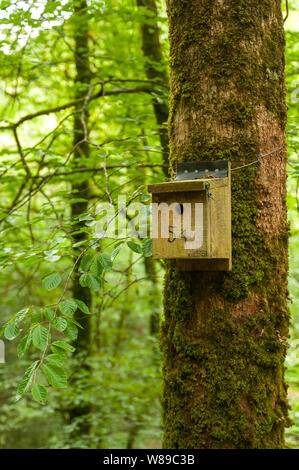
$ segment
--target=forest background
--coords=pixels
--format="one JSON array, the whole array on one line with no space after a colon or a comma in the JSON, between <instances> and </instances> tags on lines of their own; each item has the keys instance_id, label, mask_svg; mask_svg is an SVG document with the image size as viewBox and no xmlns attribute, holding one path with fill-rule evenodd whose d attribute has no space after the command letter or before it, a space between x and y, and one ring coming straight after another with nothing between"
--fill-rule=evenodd
<instances>
[{"instance_id":1,"label":"forest background","mask_svg":"<svg viewBox=\"0 0 299 470\"><path fill-rule=\"evenodd\" d=\"M152 0L97 0L90 2L74 0L4 1L0 1L0 117L0 188L0 264L1 326L4 326L5 363L0 364L0 448L160 448L162 439L160 396L161 392L161 357L158 332L162 314L163 262L152 262L150 241L127 238L112 240L97 233L95 228L102 216L97 211L99 201L117 205L118 195L126 195L128 203L128 224L135 213L134 202L150 203L146 188L148 183L164 181L167 176L168 42L165 3ZM298 134L299 70L298 44L299 32L299 1L292 0L284 10L286 35L286 68L288 92L288 205L291 228L290 247L290 305L292 324L286 372L293 425L287 431L287 443L290 448L299 448L299 185ZM46 346L48 324L55 343L42 376L23 373L39 360ZM74 305L73 298L85 301ZM32 394L29 386L36 381ZM65 372L69 379L67 388Z\"/></svg>"}]
</instances>

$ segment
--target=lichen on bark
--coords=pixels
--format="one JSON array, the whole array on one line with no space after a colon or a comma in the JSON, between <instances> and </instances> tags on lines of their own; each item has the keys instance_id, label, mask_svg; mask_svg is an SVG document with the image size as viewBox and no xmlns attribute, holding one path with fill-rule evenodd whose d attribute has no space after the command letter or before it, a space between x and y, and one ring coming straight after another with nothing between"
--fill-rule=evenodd
<instances>
[{"instance_id":1,"label":"lichen on bark","mask_svg":"<svg viewBox=\"0 0 299 470\"><path fill-rule=\"evenodd\" d=\"M287 305L288 235L285 194L286 172L286 152L281 150L257 164L232 174L232 192L233 271L229 273L180 273L175 261L167 262L164 298L164 321L161 334L161 342L164 355L164 384L163 401L165 438L164 448L280 448L284 446L284 428L289 424L286 386L284 382L284 362L287 345L289 314ZM284 73L284 36L281 6L278 0L219 1L215 0L168 0L171 79L170 113L169 124L171 170L175 173L177 161L187 161L228 159L233 167L254 161L259 154L268 152L285 144L286 111Z\"/></svg>"}]
</instances>

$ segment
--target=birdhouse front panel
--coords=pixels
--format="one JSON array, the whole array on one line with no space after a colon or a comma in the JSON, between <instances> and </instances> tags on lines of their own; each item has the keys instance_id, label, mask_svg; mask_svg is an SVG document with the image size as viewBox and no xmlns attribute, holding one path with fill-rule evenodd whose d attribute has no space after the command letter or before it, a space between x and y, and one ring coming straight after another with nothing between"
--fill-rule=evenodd
<instances>
[{"instance_id":1,"label":"birdhouse front panel","mask_svg":"<svg viewBox=\"0 0 299 470\"><path fill-rule=\"evenodd\" d=\"M209 240L209 206L207 203L206 191L194 192L185 192L178 193L163 193L153 194L152 221L153 257L160 259L181 259L190 258L207 257L210 251Z\"/></svg>"},{"instance_id":2,"label":"birdhouse front panel","mask_svg":"<svg viewBox=\"0 0 299 470\"><path fill-rule=\"evenodd\" d=\"M149 192L153 194L152 199L152 227L153 257L157 259L177 259L180 269L188 271L205 270L230 270L232 266L231 227L231 197L230 170L228 162L214 162L210 172L206 169L201 173L202 177L198 177L199 169L208 166L208 162L201 162L197 164L184 164L184 175L172 182L149 185ZM190 171L185 169L191 165ZM185 179L190 176L194 179Z\"/></svg>"}]
</instances>

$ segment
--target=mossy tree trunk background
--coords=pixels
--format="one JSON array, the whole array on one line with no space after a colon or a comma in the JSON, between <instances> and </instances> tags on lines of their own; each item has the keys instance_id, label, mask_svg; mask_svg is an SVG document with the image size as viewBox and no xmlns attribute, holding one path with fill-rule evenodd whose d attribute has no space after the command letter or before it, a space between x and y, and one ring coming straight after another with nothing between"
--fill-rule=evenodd
<instances>
[{"instance_id":1,"label":"mossy tree trunk background","mask_svg":"<svg viewBox=\"0 0 299 470\"><path fill-rule=\"evenodd\" d=\"M91 74L89 60L87 6L86 0L74 0L73 24L74 30L74 58L76 70L75 87L75 98L87 98L91 80ZM77 362L77 371L72 378L72 387L77 388L84 382L84 376L89 377L91 371L87 359L90 352L90 339L91 325L90 316L81 314L79 310L75 314L75 319L81 324L83 328L78 330L78 337L74 344L76 348L74 358ZM88 130L88 111L85 104L80 103L75 111L74 122L73 161L79 167L84 167L84 160L89 159L89 146L86 141ZM79 216L87 212L88 208L88 201L90 193L88 179L82 180L80 177L80 182L73 181L72 186L72 192L73 196L77 201L72 203L71 210L71 215L72 221L78 221L74 226L73 230L77 232L84 227L84 222L79 222ZM70 407L69 416L70 422L76 426L73 433L73 439L78 438L82 439L89 431L88 417L91 409L89 403L82 400L76 404ZM72 290L73 297L82 301L90 308L91 306L91 294L89 289L80 285L79 280L79 273L77 272L73 283ZM73 235L74 244L82 242L86 239L86 232L81 232ZM80 253L80 248L74 250L76 258Z\"/></svg>"},{"instance_id":2,"label":"mossy tree trunk background","mask_svg":"<svg viewBox=\"0 0 299 470\"><path fill-rule=\"evenodd\" d=\"M288 227L286 211L286 151L282 150L262 159L259 164L232 173L233 269L232 273L184 273L179 271L175 261L167 263L164 298L165 318L162 328L162 346L164 353L164 390L163 395L165 448L282 448L284 444L284 429L289 424L286 386L284 380L284 366L289 323L287 279L288 267ZM286 115L284 61L284 32L280 0L226 0L168 0L170 46L171 90L169 130L170 136L170 162L173 172L178 161L230 160L233 167L255 161L259 154L268 152L285 144Z\"/></svg>"}]
</instances>

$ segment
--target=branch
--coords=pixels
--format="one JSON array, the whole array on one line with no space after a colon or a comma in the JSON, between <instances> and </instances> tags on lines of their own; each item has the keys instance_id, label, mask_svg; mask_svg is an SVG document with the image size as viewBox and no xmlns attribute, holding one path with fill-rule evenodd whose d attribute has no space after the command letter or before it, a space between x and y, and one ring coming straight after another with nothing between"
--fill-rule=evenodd
<instances>
[{"instance_id":1,"label":"branch","mask_svg":"<svg viewBox=\"0 0 299 470\"><path fill-rule=\"evenodd\" d=\"M29 114L21 118L15 123L11 124L7 126L0 126L0 130L13 130L17 128L26 121L31 120L37 117L54 113L64 110L77 105L82 102L83 104L87 97L82 97L65 104L58 106L38 111L34 113ZM146 86L141 86L133 88L116 89L104 92L104 82L101 82L102 86L100 91L94 95L90 97L89 102L104 96L112 96L122 94L127 94L143 92L149 94L153 92L153 88Z\"/></svg>"},{"instance_id":2,"label":"branch","mask_svg":"<svg viewBox=\"0 0 299 470\"><path fill-rule=\"evenodd\" d=\"M287 19L289 15L289 9L288 0L286 0L286 15L283 21L285 24L285 22Z\"/></svg>"},{"instance_id":3,"label":"branch","mask_svg":"<svg viewBox=\"0 0 299 470\"><path fill-rule=\"evenodd\" d=\"M40 175L32 176L32 179L45 179L50 178L54 176L66 176L79 173L94 172L105 172L105 168L104 167L100 167L96 168L79 168L75 170L59 172L53 172L52 174ZM126 164L120 165L110 165L106 167L107 170L113 169L117 169L128 168L134 165L138 165L138 168L168 168L168 165L164 164L142 164L134 162L135 163L124 165Z\"/></svg>"},{"instance_id":4,"label":"branch","mask_svg":"<svg viewBox=\"0 0 299 470\"><path fill-rule=\"evenodd\" d=\"M21 160L26 171L27 175L30 179L31 176L31 173L29 168L26 162L24 153L23 152L23 151L18 137L17 130L14 126L13 131L13 132L16 143Z\"/></svg>"}]
</instances>

